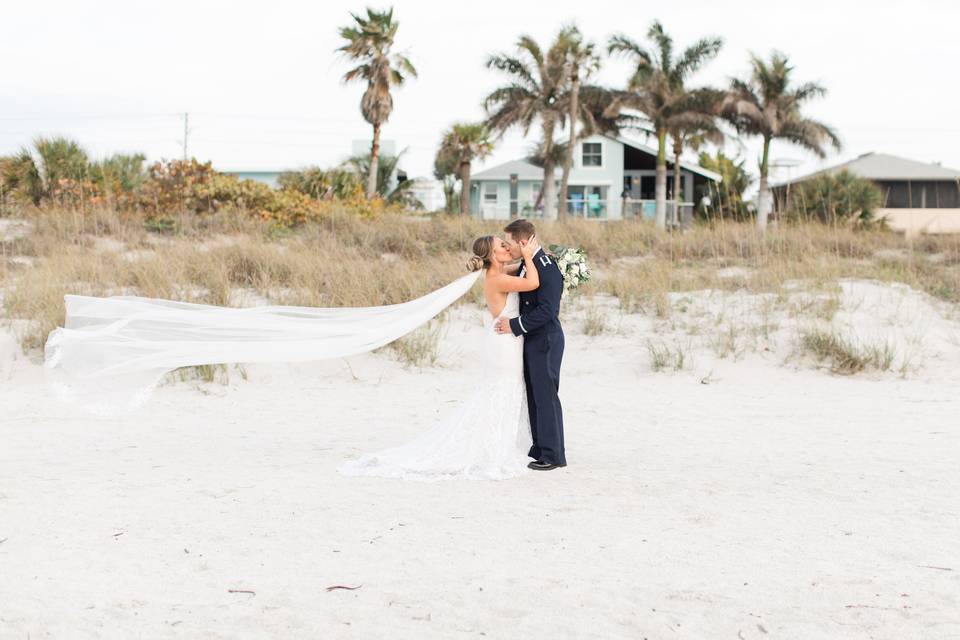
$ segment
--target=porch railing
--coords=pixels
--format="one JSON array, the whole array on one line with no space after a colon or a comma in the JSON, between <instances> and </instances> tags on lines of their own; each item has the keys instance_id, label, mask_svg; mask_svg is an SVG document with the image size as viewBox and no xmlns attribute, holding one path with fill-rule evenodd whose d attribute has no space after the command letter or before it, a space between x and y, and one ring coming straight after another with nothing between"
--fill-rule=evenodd
<instances>
[{"instance_id":1,"label":"porch railing","mask_svg":"<svg viewBox=\"0 0 960 640\"><path fill-rule=\"evenodd\" d=\"M656 215L656 201L651 199L625 199L623 203L623 214L624 219L639 218L654 220ZM675 201L669 200L666 203L666 218L668 225L676 219L681 225L689 222L692 218L694 207L694 203L690 202L682 202L678 210L679 216L674 217Z\"/></svg>"},{"instance_id":2,"label":"porch railing","mask_svg":"<svg viewBox=\"0 0 960 640\"><path fill-rule=\"evenodd\" d=\"M608 202L605 200L585 199L579 198L577 199L568 199L566 203L566 209L568 214L572 217L578 217L588 219L605 219L609 217Z\"/></svg>"},{"instance_id":3,"label":"porch railing","mask_svg":"<svg viewBox=\"0 0 960 640\"><path fill-rule=\"evenodd\" d=\"M524 202L524 201L514 203L504 202L484 202L480 204L480 214L485 219L510 219L511 211L515 210L518 217L527 218L543 218L543 202L539 203L539 208L535 201ZM609 218L609 203L605 200L568 199L566 205L567 213L572 217L601 220ZM515 203L515 209L510 205Z\"/></svg>"}]
</instances>

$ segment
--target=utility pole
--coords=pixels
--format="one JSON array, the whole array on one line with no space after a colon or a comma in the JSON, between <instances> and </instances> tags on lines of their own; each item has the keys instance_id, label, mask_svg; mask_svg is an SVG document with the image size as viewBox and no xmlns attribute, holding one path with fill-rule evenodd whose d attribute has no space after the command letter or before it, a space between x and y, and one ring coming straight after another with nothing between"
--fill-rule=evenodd
<instances>
[{"instance_id":1,"label":"utility pole","mask_svg":"<svg viewBox=\"0 0 960 640\"><path fill-rule=\"evenodd\" d=\"M188 159L188 125L189 115L186 111L183 115L183 126L184 124L183 133L183 140L182 144L183 148L183 160L185 163Z\"/></svg>"}]
</instances>

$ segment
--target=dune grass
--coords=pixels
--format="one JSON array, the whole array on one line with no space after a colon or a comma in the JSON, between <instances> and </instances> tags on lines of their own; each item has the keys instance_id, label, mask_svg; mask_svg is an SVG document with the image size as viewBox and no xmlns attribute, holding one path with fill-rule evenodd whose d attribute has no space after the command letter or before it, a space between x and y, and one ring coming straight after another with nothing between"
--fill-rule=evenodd
<instances>
[{"instance_id":1,"label":"dune grass","mask_svg":"<svg viewBox=\"0 0 960 640\"><path fill-rule=\"evenodd\" d=\"M140 216L95 207L82 211L56 209L26 210L20 216L33 230L24 237L0 237L0 284L5 318L16 320L21 341L26 349L41 348L50 330L64 322L63 295L69 293L104 295L121 293L243 307L252 298L275 304L314 306L360 306L398 303L424 294L464 274L463 265L473 238L490 233L501 234L502 223L457 217L385 215L373 221L335 213L322 221L294 230L278 228L235 212L181 219L175 228L156 231ZM812 288L830 288L843 276L902 282L945 300L960 302L960 237L926 236L911 240L884 230L856 230L813 223L780 226L760 235L752 225L731 223L695 226L681 233L660 232L645 223L571 221L564 223L537 222L543 242L584 247L597 275L584 289L584 293L606 293L618 298L622 312L644 312L664 321L674 313L668 293L708 289L779 293L788 281L802 280ZM715 350L726 355L738 353L736 328L717 342ZM818 303L817 314L828 320L837 309L830 298ZM596 313L585 330L596 334L606 329ZM429 346L413 346L411 352L429 354ZM401 356L413 363L424 361L419 355ZM479 286L468 299L479 300Z\"/></svg>"},{"instance_id":2,"label":"dune grass","mask_svg":"<svg viewBox=\"0 0 960 640\"><path fill-rule=\"evenodd\" d=\"M800 343L803 350L812 355L819 361L826 361L834 374L851 375L870 369L881 371L889 371L892 367L897 354L894 346L886 342L874 344L860 345L833 331L819 329L805 331L801 334Z\"/></svg>"}]
</instances>

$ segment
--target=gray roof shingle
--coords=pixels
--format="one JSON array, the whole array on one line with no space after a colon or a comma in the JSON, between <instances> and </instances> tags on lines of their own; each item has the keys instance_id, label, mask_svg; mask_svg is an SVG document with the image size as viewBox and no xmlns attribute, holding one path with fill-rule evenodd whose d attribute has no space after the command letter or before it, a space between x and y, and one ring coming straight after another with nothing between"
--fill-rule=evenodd
<instances>
[{"instance_id":1,"label":"gray roof shingle","mask_svg":"<svg viewBox=\"0 0 960 640\"><path fill-rule=\"evenodd\" d=\"M852 160L788 181L782 182L773 186L783 186L789 183L794 184L825 173L834 174L846 170L860 177L872 180L955 180L960 179L960 171L944 167L938 164L920 162L887 154L870 152L863 154Z\"/></svg>"},{"instance_id":2,"label":"gray roof shingle","mask_svg":"<svg viewBox=\"0 0 960 640\"><path fill-rule=\"evenodd\" d=\"M523 160L513 160L490 168L472 175L471 180L508 180L511 174L517 174L519 180L537 180L543 178L543 169Z\"/></svg>"}]
</instances>

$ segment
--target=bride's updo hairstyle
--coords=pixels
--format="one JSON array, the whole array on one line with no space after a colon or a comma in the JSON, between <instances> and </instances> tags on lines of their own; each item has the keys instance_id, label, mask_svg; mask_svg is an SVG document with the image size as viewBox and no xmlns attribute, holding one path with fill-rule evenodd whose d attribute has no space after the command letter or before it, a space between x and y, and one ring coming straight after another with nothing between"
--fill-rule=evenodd
<instances>
[{"instance_id":1,"label":"bride's updo hairstyle","mask_svg":"<svg viewBox=\"0 0 960 640\"><path fill-rule=\"evenodd\" d=\"M493 241L494 237L490 235L477 238L474 242L472 249L474 254L466 263L467 270L473 272L490 266L493 247Z\"/></svg>"}]
</instances>

